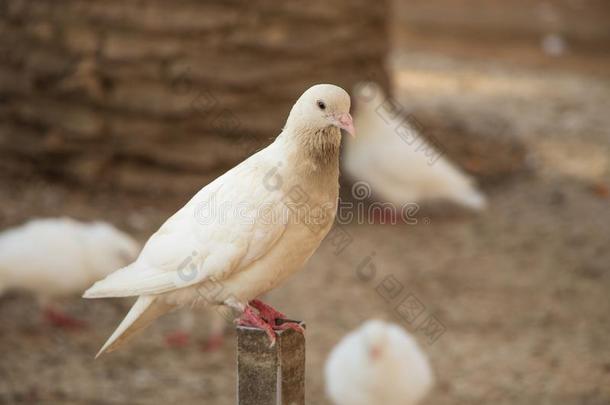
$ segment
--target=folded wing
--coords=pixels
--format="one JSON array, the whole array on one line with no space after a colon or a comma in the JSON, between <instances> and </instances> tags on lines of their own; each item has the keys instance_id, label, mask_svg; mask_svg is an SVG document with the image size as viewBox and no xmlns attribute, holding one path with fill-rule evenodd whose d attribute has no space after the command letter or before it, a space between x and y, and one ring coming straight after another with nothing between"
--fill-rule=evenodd
<instances>
[{"instance_id":1,"label":"folded wing","mask_svg":"<svg viewBox=\"0 0 610 405\"><path fill-rule=\"evenodd\" d=\"M285 207L280 192L267 189L264 184L265 165L240 165L219 178L201 190L181 209L166 221L156 233L151 236L137 260L130 265L113 273L95 284L84 294L84 298L116 297L159 294L196 284L209 279L221 281L247 268L250 264L268 253L281 237L286 227Z\"/></svg>"}]
</instances>

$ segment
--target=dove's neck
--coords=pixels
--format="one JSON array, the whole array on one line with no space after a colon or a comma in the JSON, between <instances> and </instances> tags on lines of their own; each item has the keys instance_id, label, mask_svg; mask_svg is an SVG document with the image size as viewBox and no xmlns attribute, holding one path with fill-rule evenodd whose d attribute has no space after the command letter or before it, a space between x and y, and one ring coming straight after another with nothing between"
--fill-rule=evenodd
<instances>
[{"instance_id":1,"label":"dove's neck","mask_svg":"<svg viewBox=\"0 0 610 405\"><path fill-rule=\"evenodd\" d=\"M299 130L297 129L286 128L278 138L288 148L287 153L290 159L300 172L304 175L314 175L318 176L323 175L338 177L339 167L339 157L341 138L341 133L339 129L332 126L316 130L309 128Z\"/></svg>"}]
</instances>

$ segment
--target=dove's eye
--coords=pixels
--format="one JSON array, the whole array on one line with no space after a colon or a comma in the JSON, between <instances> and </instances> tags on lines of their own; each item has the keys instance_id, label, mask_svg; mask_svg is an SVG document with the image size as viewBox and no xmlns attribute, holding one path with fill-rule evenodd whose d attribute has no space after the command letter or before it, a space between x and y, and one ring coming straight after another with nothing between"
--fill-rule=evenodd
<instances>
[{"instance_id":1,"label":"dove's eye","mask_svg":"<svg viewBox=\"0 0 610 405\"><path fill-rule=\"evenodd\" d=\"M321 110L325 110L326 109L326 105L323 101L319 100L317 101L317 105Z\"/></svg>"}]
</instances>

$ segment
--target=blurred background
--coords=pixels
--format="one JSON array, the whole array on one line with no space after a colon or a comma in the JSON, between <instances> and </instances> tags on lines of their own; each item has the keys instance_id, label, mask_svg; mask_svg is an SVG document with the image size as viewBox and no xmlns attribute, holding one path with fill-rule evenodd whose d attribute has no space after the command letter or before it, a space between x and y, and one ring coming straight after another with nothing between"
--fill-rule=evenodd
<instances>
[{"instance_id":1,"label":"blurred background","mask_svg":"<svg viewBox=\"0 0 610 405\"><path fill-rule=\"evenodd\" d=\"M375 80L443 156L476 180L487 199L487 209L475 213L450 205L421 202L414 224L343 224L340 229L350 242L340 246L328 238L303 271L269 296L268 300L293 318L307 321L307 402L324 404L322 368L329 350L346 333L371 316L397 322L413 333L430 357L438 382L426 404L507 403L608 404L610 397L610 161L610 5L605 0L492 1L474 0L289 2L160 1L0 0L0 226L5 229L38 217L70 216L82 220L106 220L142 242L203 186L269 142L279 133L293 101L311 84L329 81L350 90L361 80ZM168 347L165 336L185 324L179 314L167 315L125 349L94 361L94 354L127 311L130 303L122 300L82 301L78 294L61 300L61 308L89 324L75 330L54 327L41 319L36 293L13 289L0 296L0 403L132 404L181 403L230 404L235 398L235 350L232 330L218 351L200 350L212 323L209 313L197 313L189 343ZM397 310L406 299L419 303L419 319L402 318ZM363 263L376 266L377 278L364 280L357 274ZM437 326L433 334L426 326L431 318Z\"/></svg>"}]
</instances>

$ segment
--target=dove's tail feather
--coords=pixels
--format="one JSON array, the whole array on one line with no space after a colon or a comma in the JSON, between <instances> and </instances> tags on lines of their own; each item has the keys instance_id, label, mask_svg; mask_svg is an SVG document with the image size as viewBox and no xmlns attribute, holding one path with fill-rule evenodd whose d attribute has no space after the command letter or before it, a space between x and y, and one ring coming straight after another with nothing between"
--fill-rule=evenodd
<instances>
[{"instance_id":1,"label":"dove's tail feather","mask_svg":"<svg viewBox=\"0 0 610 405\"><path fill-rule=\"evenodd\" d=\"M430 168L427 173L422 173L421 179L425 181L427 186L426 192L429 198L443 198L461 205L472 210L482 210L486 208L487 202L486 196L477 188L475 180L462 172L450 162L442 159L436 163L435 168Z\"/></svg>"},{"instance_id":2,"label":"dove's tail feather","mask_svg":"<svg viewBox=\"0 0 610 405\"><path fill-rule=\"evenodd\" d=\"M147 269L140 267L137 261L136 262L117 270L104 278L96 282L88 289L83 293L83 298L100 298L115 297L138 296L147 295L143 293L138 293L135 288L131 289L125 288L124 286L129 284L137 277L142 277Z\"/></svg>"},{"instance_id":3,"label":"dove's tail feather","mask_svg":"<svg viewBox=\"0 0 610 405\"><path fill-rule=\"evenodd\" d=\"M163 302L158 296L147 295L145 296L140 296L134 304L124 319L96 355L96 358L106 352L112 352L125 343L137 333L147 327L153 321L160 316L174 309L174 305Z\"/></svg>"},{"instance_id":4,"label":"dove's tail feather","mask_svg":"<svg viewBox=\"0 0 610 405\"><path fill-rule=\"evenodd\" d=\"M453 196L454 201L470 209L475 210L482 210L486 208L487 204L487 200L484 194L473 188L463 191L460 193Z\"/></svg>"}]
</instances>

